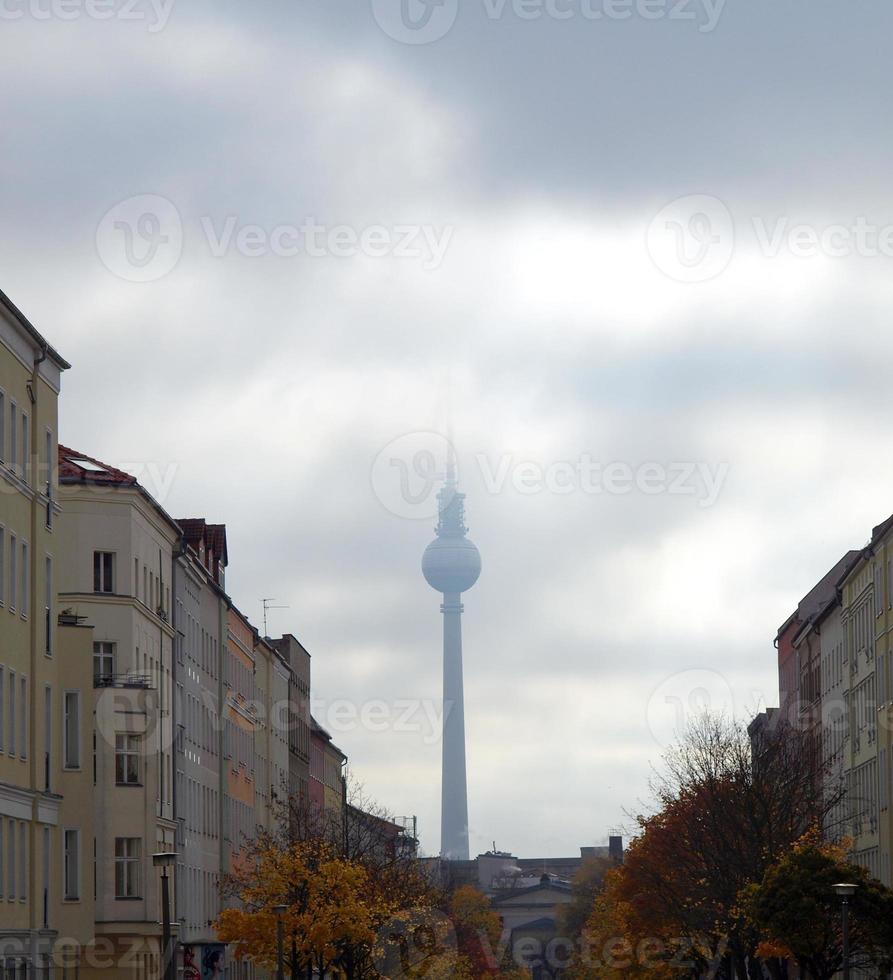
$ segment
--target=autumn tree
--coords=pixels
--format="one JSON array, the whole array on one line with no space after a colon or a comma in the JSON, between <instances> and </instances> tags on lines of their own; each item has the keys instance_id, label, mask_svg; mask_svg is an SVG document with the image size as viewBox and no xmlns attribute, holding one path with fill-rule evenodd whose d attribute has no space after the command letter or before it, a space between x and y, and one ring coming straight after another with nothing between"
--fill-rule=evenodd
<instances>
[{"instance_id":1,"label":"autumn tree","mask_svg":"<svg viewBox=\"0 0 893 980\"><path fill-rule=\"evenodd\" d=\"M371 948L376 941L377 929L386 912L371 892L368 874L361 865L347 861L333 852L328 844L315 841L295 841L284 849L269 835L263 834L240 857L237 870L229 878L230 893L238 900L239 906L222 911L216 926L221 941L233 944L236 959L248 958L262 967L274 968L277 960L277 917L272 908L286 906L282 916L290 975L311 977L315 970L321 977L337 967L348 977L360 976L352 968L355 950Z\"/></svg>"},{"instance_id":2,"label":"autumn tree","mask_svg":"<svg viewBox=\"0 0 893 980\"><path fill-rule=\"evenodd\" d=\"M384 811L355 793L350 804L335 811L317 812L292 799L280 802L274 830L259 829L254 840L243 840L237 865L223 887L235 907L224 912L217 923L221 940L233 943L236 956L269 967L276 959L276 918L270 910L277 905L288 906L283 918L289 974L295 978L336 971L349 980L380 977L379 966L397 950L403 976L421 975L422 967L449 972L454 946L441 940L441 892L425 874L415 855L415 845Z\"/></svg>"},{"instance_id":3,"label":"autumn tree","mask_svg":"<svg viewBox=\"0 0 893 980\"><path fill-rule=\"evenodd\" d=\"M762 980L764 965L756 953L761 937L739 906L739 895L747 886L761 881L768 868L788 851L812 823L820 824L837 799L823 793L822 784L810 762L813 756L806 736L789 728L775 728L752 743L744 727L707 714L692 725L664 759L664 773L655 786L657 805L654 815L637 818L639 832L628 848L623 866L609 874L610 885L586 927L588 935L604 935L606 923L624 952L631 946L632 970L643 956L675 965L676 973L706 974L743 980ZM617 957L590 957L589 975L609 975ZM765 963L771 972L781 970L778 960Z\"/></svg>"},{"instance_id":4,"label":"autumn tree","mask_svg":"<svg viewBox=\"0 0 893 980\"><path fill-rule=\"evenodd\" d=\"M849 882L859 885L850 901L850 936L853 966L865 968L876 967L880 975L886 975L893 964L893 893L868 875L866 870L847 861L845 845L823 842L818 828L813 828L785 855L765 872L761 882L748 887L742 897L742 905L753 926L764 938L758 951L767 956L780 955L791 957L799 966L801 975L818 980L830 980L841 969L843 962L840 901L832 887L838 882Z\"/></svg>"},{"instance_id":5,"label":"autumn tree","mask_svg":"<svg viewBox=\"0 0 893 980\"><path fill-rule=\"evenodd\" d=\"M593 909L597 897L602 890L606 873L616 864L612 859L601 857L590 857L583 860L580 867L571 881L572 898L569 903L560 907L558 914L558 923L562 935L574 941L579 942Z\"/></svg>"}]
</instances>

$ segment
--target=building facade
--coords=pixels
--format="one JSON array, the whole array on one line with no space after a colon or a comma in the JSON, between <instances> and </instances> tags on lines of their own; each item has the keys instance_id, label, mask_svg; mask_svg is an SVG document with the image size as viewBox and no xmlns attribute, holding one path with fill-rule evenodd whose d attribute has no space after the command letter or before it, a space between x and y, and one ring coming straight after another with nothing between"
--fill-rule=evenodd
<instances>
[{"instance_id":1,"label":"building facade","mask_svg":"<svg viewBox=\"0 0 893 980\"><path fill-rule=\"evenodd\" d=\"M88 672L78 658L90 642L89 630L67 629L59 634L56 586L64 543L60 532L56 452L61 375L69 366L4 294L0 293L0 944L0 969L12 976L49 968L56 943L65 936L82 948L92 938L92 900L89 875L92 840L91 823L82 806L90 797L89 745L81 736L79 719L90 712L91 685ZM79 957L76 952L64 968L73 977Z\"/></svg>"},{"instance_id":2,"label":"building facade","mask_svg":"<svg viewBox=\"0 0 893 980\"><path fill-rule=\"evenodd\" d=\"M220 777L221 757L220 707L222 692L221 650L225 642L226 604L223 589L227 556L225 527L198 519L180 519L182 534L174 567L175 684L176 758L175 810L178 832L177 846L176 897L181 945L200 960L205 946L216 945L214 923L220 911L221 837L220 831L223 806Z\"/></svg>"},{"instance_id":3,"label":"building facade","mask_svg":"<svg viewBox=\"0 0 893 980\"><path fill-rule=\"evenodd\" d=\"M60 605L93 629L93 765L95 893L96 938L111 949L122 976L149 977L157 967L161 917L159 876L151 855L176 850L176 826L174 806L174 712L172 675L175 632L171 620L171 584L174 553L178 546L180 529L133 477L83 453L59 446L60 497L63 509L59 522L61 553L58 575Z\"/></svg>"}]
</instances>

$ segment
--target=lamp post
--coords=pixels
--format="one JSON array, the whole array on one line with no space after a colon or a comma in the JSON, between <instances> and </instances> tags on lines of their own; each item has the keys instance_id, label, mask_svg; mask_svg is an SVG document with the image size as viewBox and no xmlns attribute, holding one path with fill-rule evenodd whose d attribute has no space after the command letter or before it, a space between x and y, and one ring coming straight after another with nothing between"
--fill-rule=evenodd
<instances>
[{"instance_id":1,"label":"lamp post","mask_svg":"<svg viewBox=\"0 0 893 980\"><path fill-rule=\"evenodd\" d=\"M277 980L284 980L284 932L283 915L288 909L288 905L277 905L272 907L273 912L277 918Z\"/></svg>"},{"instance_id":2,"label":"lamp post","mask_svg":"<svg viewBox=\"0 0 893 980\"><path fill-rule=\"evenodd\" d=\"M174 952L172 946L169 880L167 869L174 866L178 855L174 852L160 852L152 855L153 867L161 868L162 902L163 961L162 972L163 980L175 980Z\"/></svg>"},{"instance_id":3,"label":"lamp post","mask_svg":"<svg viewBox=\"0 0 893 980\"><path fill-rule=\"evenodd\" d=\"M840 898L842 906L842 935L843 957L843 980L850 980L850 959L849 936L849 899L855 894L858 884L845 882L832 885L835 892Z\"/></svg>"}]
</instances>

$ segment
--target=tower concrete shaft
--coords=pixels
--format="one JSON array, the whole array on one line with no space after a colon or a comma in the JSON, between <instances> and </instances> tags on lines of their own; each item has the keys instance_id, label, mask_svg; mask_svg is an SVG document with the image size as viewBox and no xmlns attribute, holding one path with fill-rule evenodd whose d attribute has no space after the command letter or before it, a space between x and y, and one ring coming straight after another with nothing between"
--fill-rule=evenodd
<instances>
[{"instance_id":1,"label":"tower concrete shaft","mask_svg":"<svg viewBox=\"0 0 893 980\"><path fill-rule=\"evenodd\" d=\"M466 770L463 676L461 626L462 606L459 593L445 593L441 611L443 615L443 708L441 842L441 856L455 860L469 860L468 814Z\"/></svg>"}]
</instances>

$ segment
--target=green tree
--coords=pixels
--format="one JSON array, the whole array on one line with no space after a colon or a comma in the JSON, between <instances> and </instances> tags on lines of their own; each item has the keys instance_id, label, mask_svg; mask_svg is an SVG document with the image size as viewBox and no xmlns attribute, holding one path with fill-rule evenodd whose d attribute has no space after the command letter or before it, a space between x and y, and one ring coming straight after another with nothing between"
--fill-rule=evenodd
<instances>
[{"instance_id":1,"label":"green tree","mask_svg":"<svg viewBox=\"0 0 893 980\"><path fill-rule=\"evenodd\" d=\"M790 956L798 965L802 975L818 980L830 980L841 969L843 961L841 903L832 886L839 882L850 882L859 885L850 902L850 935L853 967L873 968L884 976L893 964L893 893L868 875L865 869L847 862L845 846L823 842L819 830L813 829L803 836L789 852L767 870L761 882L744 889L741 905L746 917L764 938L758 950L762 955Z\"/></svg>"}]
</instances>

